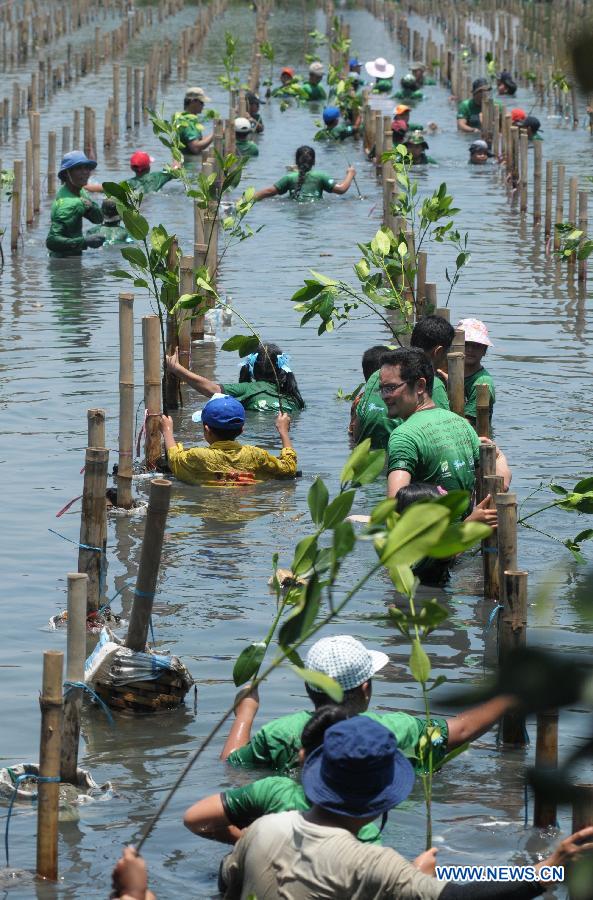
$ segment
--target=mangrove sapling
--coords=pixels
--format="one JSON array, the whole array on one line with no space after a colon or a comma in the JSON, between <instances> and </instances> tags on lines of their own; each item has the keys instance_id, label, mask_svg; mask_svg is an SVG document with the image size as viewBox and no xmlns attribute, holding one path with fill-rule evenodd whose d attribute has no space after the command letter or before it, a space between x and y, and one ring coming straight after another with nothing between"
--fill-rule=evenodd
<instances>
[{"instance_id":1,"label":"mangrove sapling","mask_svg":"<svg viewBox=\"0 0 593 900\"><path fill-rule=\"evenodd\" d=\"M277 604L273 623L264 641L253 642L242 650L234 666L233 674L236 685L250 681L254 690L275 670L288 660L294 673L339 703L344 695L341 687L328 676L305 669L299 654L301 647L344 611L350 602L379 571L386 569L396 581L407 577L408 569L426 556L441 558L454 555L479 542L491 529L478 523L452 524L459 508L467 505L467 492L457 492L434 503L414 503L400 515L396 513L393 499L382 500L373 509L369 526L358 537L348 518L359 486L374 482L383 471L385 454L383 450L371 451L369 438L360 444L349 457L341 473L339 493L330 500L328 488L318 477L308 492L308 504L313 527L312 532L297 542L290 568L296 582L281 600L277 575L277 556L273 560L273 579ZM419 613L411 612L406 620L412 629L418 625L419 633L412 647L411 661L427 692L443 681L438 678L427 688L430 672L421 643L426 628L434 629L448 615L433 601L426 601ZM358 542L373 540L378 559L348 589L338 584L343 562L355 551ZM221 717L190 758L158 810L145 826L138 845L140 849L187 773L232 714L233 705ZM432 749L424 741L422 765L433 772L440 766L431 764ZM273 660L260 672L265 655L276 635L277 648ZM438 736L435 730L427 731L427 738L435 747ZM456 755L460 750L447 755L441 764ZM434 729L429 716L427 729ZM393 616L385 616L386 621L394 621Z\"/></svg>"},{"instance_id":2,"label":"mangrove sapling","mask_svg":"<svg viewBox=\"0 0 593 900\"><path fill-rule=\"evenodd\" d=\"M574 262L576 260L583 260L589 258L593 252L593 241L580 229L575 224L567 222L555 223L555 229L560 237L560 247L554 251L562 261ZM593 180L589 176L588 180Z\"/></svg>"},{"instance_id":3,"label":"mangrove sapling","mask_svg":"<svg viewBox=\"0 0 593 900\"><path fill-rule=\"evenodd\" d=\"M4 255L2 245L2 239L6 231L6 227L2 226L2 218L1 214L2 208L2 200L5 199L9 201L12 199L12 187L14 180L14 172L4 169L0 171L0 268L4 268Z\"/></svg>"},{"instance_id":4,"label":"mangrove sapling","mask_svg":"<svg viewBox=\"0 0 593 900\"><path fill-rule=\"evenodd\" d=\"M268 61L270 65L268 77L261 82L266 88L266 97L270 97L272 93L273 77L273 73L275 58L275 52L272 45L269 41L265 41L260 44L259 49L262 56Z\"/></svg>"},{"instance_id":5,"label":"mangrove sapling","mask_svg":"<svg viewBox=\"0 0 593 900\"><path fill-rule=\"evenodd\" d=\"M292 296L296 310L302 313L301 326L317 316L320 320L318 334L343 326L362 305L381 320L396 341L401 344L401 336L411 332L416 314L415 282L418 265L417 254L430 241L441 243L450 242L457 252L454 272L450 274L447 267L445 274L450 286L447 303L463 269L471 258L467 248L468 234L463 235L453 228L453 217L460 211L452 207L453 198L448 193L444 183L430 196L421 201L417 195L418 183L409 177L410 158L404 145L399 145L381 157L392 162L398 183L402 191L392 206L393 215L406 219L412 229L413 240L407 240L403 229L396 235L388 226L382 226L370 242L358 245L363 257L353 268L360 285L356 289L343 280L335 280L312 270L313 279L305 279L305 285ZM394 325L385 314L390 311L398 313L398 322Z\"/></svg>"},{"instance_id":6,"label":"mangrove sapling","mask_svg":"<svg viewBox=\"0 0 593 900\"><path fill-rule=\"evenodd\" d=\"M224 74L218 76L218 80L222 87L230 93L238 90L241 86L240 75L236 60L236 40L232 33L227 31L225 34L225 52L222 58L222 62L224 69Z\"/></svg>"},{"instance_id":7,"label":"mangrove sapling","mask_svg":"<svg viewBox=\"0 0 593 900\"><path fill-rule=\"evenodd\" d=\"M542 483L522 502L519 512L525 503L546 486L559 498L519 518L517 524L534 531L566 547L577 562L583 564L585 560L581 552L581 545L584 541L593 539L593 529L591 528L580 531L573 538L561 539L536 527L527 521L546 511L555 508L578 513L593 514L593 477L588 477L577 482L571 490L552 482L547 486Z\"/></svg>"}]
</instances>

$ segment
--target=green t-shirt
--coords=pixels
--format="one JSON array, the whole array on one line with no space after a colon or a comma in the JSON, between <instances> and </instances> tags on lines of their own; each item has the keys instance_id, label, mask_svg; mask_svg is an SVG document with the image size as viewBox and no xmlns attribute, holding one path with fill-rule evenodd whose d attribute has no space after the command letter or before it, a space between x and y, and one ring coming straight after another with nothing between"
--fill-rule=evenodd
<instances>
[{"instance_id":1,"label":"green t-shirt","mask_svg":"<svg viewBox=\"0 0 593 900\"><path fill-rule=\"evenodd\" d=\"M221 385L222 392L238 399L246 410L279 412L278 392L275 384L263 381L247 382ZM293 413L300 408L293 398L282 394L282 408L284 412Z\"/></svg>"},{"instance_id":2,"label":"green t-shirt","mask_svg":"<svg viewBox=\"0 0 593 900\"><path fill-rule=\"evenodd\" d=\"M302 90L307 97L302 98L311 101L315 101L327 99L326 91L320 83L314 85L311 82L307 81L301 85Z\"/></svg>"},{"instance_id":3,"label":"green t-shirt","mask_svg":"<svg viewBox=\"0 0 593 900\"><path fill-rule=\"evenodd\" d=\"M438 408L449 411L450 407L448 395L446 387L443 382L437 374L435 374L434 379L432 395L432 400Z\"/></svg>"},{"instance_id":4,"label":"green t-shirt","mask_svg":"<svg viewBox=\"0 0 593 900\"><path fill-rule=\"evenodd\" d=\"M464 410L465 416L475 419L477 416L477 385L482 384L488 384L490 395L490 418L492 417L493 407L495 400L495 389L493 380L491 375L485 368L481 367L477 372L469 376L464 379L464 391L465 403Z\"/></svg>"},{"instance_id":5,"label":"green t-shirt","mask_svg":"<svg viewBox=\"0 0 593 900\"><path fill-rule=\"evenodd\" d=\"M238 767L254 767L265 766L281 772L287 772L295 768L298 762L298 752L301 747L301 735L305 725L314 712L304 710L274 720L268 723L254 734L248 744L232 752L227 761L232 765ZM396 737L398 748L418 768L418 744L426 729L426 720L403 712L378 713L367 712L362 713L385 727ZM441 730L441 739L438 744L433 741L433 763L439 760L447 754L448 728L445 718L433 717L430 721Z\"/></svg>"},{"instance_id":6,"label":"green t-shirt","mask_svg":"<svg viewBox=\"0 0 593 900\"><path fill-rule=\"evenodd\" d=\"M140 191L144 194L151 193L159 191L162 187L175 177L172 173L164 171L147 172L142 175L132 177L126 181L135 191Z\"/></svg>"},{"instance_id":7,"label":"green t-shirt","mask_svg":"<svg viewBox=\"0 0 593 900\"><path fill-rule=\"evenodd\" d=\"M538 131L537 133L528 137L529 142L534 141L542 141L544 140L542 136L541 136Z\"/></svg>"},{"instance_id":8,"label":"green t-shirt","mask_svg":"<svg viewBox=\"0 0 593 900\"><path fill-rule=\"evenodd\" d=\"M449 491L457 489L473 491L475 480L475 468L479 460L480 442L471 424L465 419L453 413L436 407L415 412L392 433L388 447L388 471L401 470L410 473L412 482L435 484Z\"/></svg>"},{"instance_id":9,"label":"green t-shirt","mask_svg":"<svg viewBox=\"0 0 593 900\"><path fill-rule=\"evenodd\" d=\"M298 194L294 193L299 179L299 172L292 172L288 173L277 181L274 186L280 195L289 192L291 199L295 199L301 202L308 202L322 198L323 191L331 193L335 185L335 180L325 173L314 170L305 173L304 181Z\"/></svg>"},{"instance_id":10,"label":"green t-shirt","mask_svg":"<svg viewBox=\"0 0 593 900\"><path fill-rule=\"evenodd\" d=\"M392 79L383 78L385 79L376 79L372 89L372 93L384 93L392 91L393 84Z\"/></svg>"},{"instance_id":11,"label":"green t-shirt","mask_svg":"<svg viewBox=\"0 0 593 900\"><path fill-rule=\"evenodd\" d=\"M424 95L422 91L418 90L406 90L402 88L397 91L392 95L393 99L397 99L415 102L420 101L424 99Z\"/></svg>"},{"instance_id":12,"label":"green t-shirt","mask_svg":"<svg viewBox=\"0 0 593 900\"><path fill-rule=\"evenodd\" d=\"M242 157L257 157L259 154L259 150L258 146L255 142L248 140L240 140L236 139L236 150L238 155Z\"/></svg>"},{"instance_id":13,"label":"green t-shirt","mask_svg":"<svg viewBox=\"0 0 593 900\"><path fill-rule=\"evenodd\" d=\"M175 122L177 133L180 141L186 149L191 141L201 139L204 129L198 118L195 114L185 113L179 113L176 117Z\"/></svg>"},{"instance_id":14,"label":"green t-shirt","mask_svg":"<svg viewBox=\"0 0 593 900\"><path fill-rule=\"evenodd\" d=\"M470 98L462 101L458 104L457 119L463 119L470 127L478 128L481 126L480 115L483 107L475 103L473 97Z\"/></svg>"},{"instance_id":15,"label":"green t-shirt","mask_svg":"<svg viewBox=\"0 0 593 900\"><path fill-rule=\"evenodd\" d=\"M269 814L293 810L306 811L311 808L300 783L287 776L269 776L238 788L228 789L220 794L222 804L229 822L239 828L246 828L259 817ZM381 833L373 822L362 827L358 834L359 840L370 843L381 844Z\"/></svg>"},{"instance_id":16,"label":"green t-shirt","mask_svg":"<svg viewBox=\"0 0 593 900\"><path fill-rule=\"evenodd\" d=\"M423 165L427 164L438 165L437 161L433 158L425 153L421 153L423 154L419 157L413 159L411 163L413 165Z\"/></svg>"},{"instance_id":17,"label":"green t-shirt","mask_svg":"<svg viewBox=\"0 0 593 900\"><path fill-rule=\"evenodd\" d=\"M103 246L107 246L122 243L130 243L134 240L123 226L117 225L97 225L87 230L86 235L101 234L105 239Z\"/></svg>"},{"instance_id":18,"label":"green t-shirt","mask_svg":"<svg viewBox=\"0 0 593 900\"><path fill-rule=\"evenodd\" d=\"M62 257L81 256L83 251L86 247L86 241L83 235L82 226L84 218L95 224L102 224L103 218L100 207L91 198L88 192L82 189L79 195L72 192L66 184L62 184L57 193L51 208L51 222L46 241L46 245L52 257Z\"/></svg>"},{"instance_id":19,"label":"green t-shirt","mask_svg":"<svg viewBox=\"0 0 593 900\"><path fill-rule=\"evenodd\" d=\"M378 370L370 376L365 386L364 392L356 408L356 415L358 420L357 435L357 444L367 438L371 438L371 448L376 449L386 449L392 432L401 423L401 419L389 417L386 405L379 391L379 383L380 371Z\"/></svg>"},{"instance_id":20,"label":"green t-shirt","mask_svg":"<svg viewBox=\"0 0 593 900\"><path fill-rule=\"evenodd\" d=\"M330 136L334 139L339 140L343 140L348 137L354 136L356 133L356 129L352 126L344 123L340 123L333 128L328 130Z\"/></svg>"}]
</instances>

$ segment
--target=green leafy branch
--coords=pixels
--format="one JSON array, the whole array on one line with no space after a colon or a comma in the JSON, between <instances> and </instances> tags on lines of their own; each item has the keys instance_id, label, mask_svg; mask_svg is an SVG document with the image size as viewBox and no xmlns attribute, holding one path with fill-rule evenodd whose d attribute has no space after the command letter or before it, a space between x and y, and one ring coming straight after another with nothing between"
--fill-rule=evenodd
<instances>
[{"instance_id":1,"label":"green leafy branch","mask_svg":"<svg viewBox=\"0 0 593 900\"><path fill-rule=\"evenodd\" d=\"M532 530L566 547L577 562L582 564L586 562L581 552L581 545L584 541L593 539L593 528L585 529L576 534L573 538L561 539L528 523L529 520L548 510L556 508L583 514L593 514L593 477L588 477L577 482L572 489L566 488L558 484L552 483L548 486L552 492L561 498L548 503L526 515L518 518L517 523L528 529ZM532 496L545 486L541 483Z\"/></svg>"},{"instance_id":2,"label":"green leafy branch","mask_svg":"<svg viewBox=\"0 0 593 900\"><path fill-rule=\"evenodd\" d=\"M563 261L570 261L587 259L593 252L593 242L582 230L577 228L574 224L567 222L555 223L555 229L560 237L560 247L554 251Z\"/></svg>"}]
</instances>

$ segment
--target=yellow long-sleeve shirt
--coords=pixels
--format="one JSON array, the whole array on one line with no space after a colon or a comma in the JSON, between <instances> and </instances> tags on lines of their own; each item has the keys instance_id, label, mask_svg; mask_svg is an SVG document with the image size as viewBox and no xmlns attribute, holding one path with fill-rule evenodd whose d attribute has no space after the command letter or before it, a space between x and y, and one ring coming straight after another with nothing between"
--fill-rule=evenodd
<instances>
[{"instance_id":1,"label":"yellow long-sleeve shirt","mask_svg":"<svg viewBox=\"0 0 593 900\"><path fill-rule=\"evenodd\" d=\"M251 473L254 479L295 477L297 468L297 454L293 448L282 448L279 457L274 456L262 448L249 445L243 445L231 440L215 441L208 447L197 447L186 450L180 442L168 451L168 462L173 473L179 480L192 484L215 483L238 484L245 483L245 473Z\"/></svg>"}]
</instances>

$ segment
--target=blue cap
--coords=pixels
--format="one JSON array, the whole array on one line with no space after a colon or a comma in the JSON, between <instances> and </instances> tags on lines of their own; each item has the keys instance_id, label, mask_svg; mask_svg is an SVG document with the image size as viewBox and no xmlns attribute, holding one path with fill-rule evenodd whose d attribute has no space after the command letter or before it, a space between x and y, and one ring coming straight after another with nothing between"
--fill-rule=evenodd
<instances>
[{"instance_id":1,"label":"blue cap","mask_svg":"<svg viewBox=\"0 0 593 900\"><path fill-rule=\"evenodd\" d=\"M357 816L375 816L387 811L404 800L412 789L415 777L411 764L397 747L396 737L387 728L365 715L356 715L326 729L322 746L311 752L306 759L301 775L302 786L308 800L338 815Z\"/></svg>"},{"instance_id":2,"label":"blue cap","mask_svg":"<svg viewBox=\"0 0 593 900\"><path fill-rule=\"evenodd\" d=\"M89 159L84 152L77 150L66 153L62 159L59 169L59 173L61 173L77 166L87 166L92 169L96 168L97 164L96 160Z\"/></svg>"},{"instance_id":3,"label":"blue cap","mask_svg":"<svg viewBox=\"0 0 593 900\"><path fill-rule=\"evenodd\" d=\"M340 111L338 107L332 106L327 106L323 111L323 120L326 125L333 121L339 119L340 115Z\"/></svg>"},{"instance_id":4,"label":"blue cap","mask_svg":"<svg viewBox=\"0 0 593 900\"><path fill-rule=\"evenodd\" d=\"M355 57L354 57L349 60L349 68L351 69L357 66L361 66L361 64L359 60Z\"/></svg>"},{"instance_id":5,"label":"blue cap","mask_svg":"<svg viewBox=\"0 0 593 900\"><path fill-rule=\"evenodd\" d=\"M207 425L216 431L234 430L244 425L245 419L245 410L241 403L234 398L227 395L215 394L206 404L202 410L192 414L192 420Z\"/></svg>"}]
</instances>

